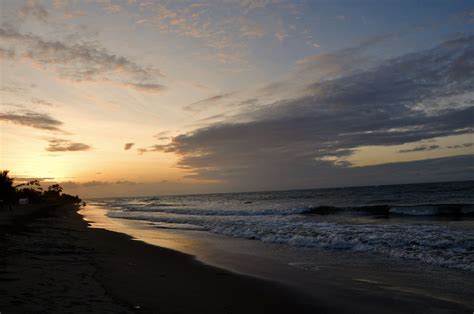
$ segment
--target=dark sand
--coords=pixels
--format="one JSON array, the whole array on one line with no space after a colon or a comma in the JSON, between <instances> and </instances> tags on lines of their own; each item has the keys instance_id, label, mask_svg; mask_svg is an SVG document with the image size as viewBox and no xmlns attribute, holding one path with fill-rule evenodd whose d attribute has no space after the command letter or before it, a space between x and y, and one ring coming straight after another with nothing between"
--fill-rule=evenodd
<instances>
[{"instance_id":1,"label":"dark sand","mask_svg":"<svg viewBox=\"0 0 474 314\"><path fill-rule=\"evenodd\" d=\"M237 274L198 262L192 256L133 240L126 235L101 229L91 229L74 208L70 207L30 207L16 210L14 215L6 211L0 212L0 310L1 314L14 313L472 313L471 309L455 303L427 297L411 298L402 293L383 293L379 290L367 290L365 286L340 289L324 280L310 298L301 291L273 282Z\"/></svg>"},{"instance_id":2,"label":"dark sand","mask_svg":"<svg viewBox=\"0 0 474 314\"><path fill-rule=\"evenodd\" d=\"M9 213L2 212L0 247L0 310L1 314L14 313L122 313L130 312L145 313L316 313L321 312L307 299L285 287L274 283L236 274L197 262L192 256L131 240L129 236L104 230L87 228L87 224L77 212L70 207L23 209L26 215L18 215L14 219L5 218Z\"/></svg>"}]
</instances>

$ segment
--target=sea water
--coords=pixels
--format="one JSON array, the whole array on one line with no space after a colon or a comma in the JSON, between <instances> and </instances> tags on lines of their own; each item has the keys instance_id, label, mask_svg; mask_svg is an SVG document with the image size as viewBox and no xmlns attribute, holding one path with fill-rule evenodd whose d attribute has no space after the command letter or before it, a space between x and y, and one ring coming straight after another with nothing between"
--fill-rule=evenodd
<instances>
[{"instance_id":1,"label":"sea water","mask_svg":"<svg viewBox=\"0 0 474 314\"><path fill-rule=\"evenodd\" d=\"M196 230L240 238L256 240L299 249L329 250L363 252L400 260L408 259L412 261L456 269L474 273L474 181L437 183L301 190L263 192L170 196L132 197L97 199L92 202L106 208L108 217L145 221L158 229Z\"/></svg>"}]
</instances>

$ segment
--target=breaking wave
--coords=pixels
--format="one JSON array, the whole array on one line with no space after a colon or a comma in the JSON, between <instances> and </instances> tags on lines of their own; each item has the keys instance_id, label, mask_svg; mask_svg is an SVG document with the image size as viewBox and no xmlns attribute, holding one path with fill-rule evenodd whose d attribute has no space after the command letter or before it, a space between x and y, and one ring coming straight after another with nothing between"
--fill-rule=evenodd
<instances>
[{"instance_id":1,"label":"breaking wave","mask_svg":"<svg viewBox=\"0 0 474 314\"><path fill-rule=\"evenodd\" d=\"M375 205L355 207L318 206L309 208L301 213L306 214L318 214L323 215L328 214L332 214L343 211L348 212L352 211L355 212L364 212L376 215L396 215L419 216L474 216L474 204L426 204L424 205Z\"/></svg>"},{"instance_id":2,"label":"breaking wave","mask_svg":"<svg viewBox=\"0 0 474 314\"><path fill-rule=\"evenodd\" d=\"M299 215L288 216L280 215L261 215L252 217L232 215L233 216L171 214L151 212L115 211L109 211L109 217L144 220L153 222L157 228L167 228L189 230L202 230L234 237L260 240L266 242L285 244L292 246L311 247L334 250L348 250L381 254L392 257L416 260L435 265L470 271L474 271L474 234L453 230L443 225L397 224L354 224L306 221Z\"/></svg>"},{"instance_id":3,"label":"breaking wave","mask_svg":"<svg viewBox=\"0 0 474 314\"><path fill-rule=\"evenodd\" d=\"M221 194L102 199L100 203L108 208L108 216L125 219L144 220L156 228L205 231L229 236L299 247L374 253L389 257L409 259L429 264L470 271L474 271L474 182L461 182L348 188L311 190Z\"/></svg>"}]
</instances>

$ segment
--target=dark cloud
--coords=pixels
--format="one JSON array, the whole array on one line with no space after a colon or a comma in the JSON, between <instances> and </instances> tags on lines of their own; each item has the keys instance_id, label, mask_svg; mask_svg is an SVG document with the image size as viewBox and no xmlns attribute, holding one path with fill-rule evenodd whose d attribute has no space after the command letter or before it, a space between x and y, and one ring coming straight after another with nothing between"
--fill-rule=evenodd
<instances>
[{"instance_id":1,"label":"dark cloud","mask_svg":"<svg viewBox=\"0 0 474 314\"><path fill-rule=\"evenodd\" d=\"M174 137L169 144L152 146L140 152L157 151L174 153L181 157L178 166L188 170L193 178L225 181L248 186L256 182L272 184L281 180L281 185L291 187L290 182L299 186L302 181L310 186L322 180L329 180L329 176L343 180L343 173L356 176L357 172L345 159L362 146L384 146L397 145L446 136L471 133L474 126L474 106L468 102L458 103L454 106L443 106L444 99L461 95L471 95L474 91L474 36L448 41L430 50L414 53L383 62L369 69L357 71L331 80L319 80L307 85L301 96L282 100L232 119L239 122L222 122Z\"/></svg>"},{"instance_id":2,"label":"dark cloud","mask_svg":"<svg viewBox=\"0 0 474 314\"><path fill-rule=\"evenodd\" d=\"M421 145L414 148L408 149L404 149L397 151L400 153L405 153L420 152L433 150L442 148L444 148L438 145ZM465 148L474 146L474 143L464 143L464 144L448 146L444 147L450 149L459 148Z\"/></svg>"},{"instance_id":3,"label":"dark cloud","mask_svg":"<svg viewBox=\"0 0 474 314\"><path fill-rule=\"evenodd\" d=\"M71 141L59 139L52 139L48 141L49 145L46 149L47 151L54 152L60 152L79 151L86 151L90 149L91 148L89 145L82 143L71 142Z\"/></svg>"},{"instance_id":4,"label":"dark cloud","mask_svg":"<svg viewBox=\"0 0 474 314\"><path fill-rule=\"evenodd\" d=\"M114 54L95 44L83 42L69 43L57 40L48 40L30 33L21 33L14 28L5 26L0 28L0 37L3 42L3 51L8 51L2 56L11 58L18 57L29 60L42 67L52 69L62 76L75 81L108 81L141 91L152 92L162 91L166 88L162 85L154 83L153 80L162 75L159 71L151 67L144 67L125 57Z\"/></svg>"},{"instance_id":5,"label":"dark cloud","mask_svg":"<svg viewBox=\"0 0 474 314\"><path fill-rule=\"evenodd\" d=\"M130 185L137 184L136 182L125 180L118 180L112 183L115 184Z\"/></svg>"},{"instance_id":6,"label":"dark cloud","mask_svg":"<svg viewBox=\"0 0 474 314\"><path fill-rule=\"evenodd\" d=\"M447 146L447 148L451 149L464 148L473 147L474 145L474 143L466 143L459 145Z\"/></svg>"},{"instance_id":7,"label":"dark cloud","mask_svg":"<svg viewBox=\"0 0 474 314\"><path fill-rule=\"evenodd\" d=\"M68 189L83 188L102 186L119 185L134 185L138 184L138 183L130 181L121 180L113 181L100 181L94 180L92 181L80 182L70 181L60 182L60 185L64 188Z\"/></svg>"},{"instance_id":8,"label":"dark cloud","mask_svg":"<svg viewBox=\"0 0 474 314\"><path fill-rule=\"evenodd\" d=\"M399 150L399 153L419 152L422 151L429 151L438 149L442 148L438 145L421 145L423 146L418 146L414 148L410 149Z\"/></svg>"},{"instance_id":9,"label":"dark cloud","mask_svg":"<svg viewBox=\"0 0 474 314\"><path fill-rule=\"evenodd\" d=\"M132 148L134 144L135 143L126 143L124 146L124 150L128 150Z\"/></svg>"},{"instance_id":10,"label":"dark cloud","mask_svg":"<svg viewBox=\"0 0 474 314\"><path fill-rule=\"evenodd\" d=\"M62 122L55 119L48 115L43 113L39 113L28 111L22 111L20 112L16 112L0 113L0 121L4 121L34 128L46 130L59 132L63 132L60 128L63 124Z\"/></svg>"},{"instance_id":11,"label":"dark cloud","mask_svg":"<svg viewBox=\"0 0 474 314\"><path fill-rule=\"evenodd\" d=\"M456 180L471 180L474 176L474 155L463 155L461 156L448 157L405 162L390 163L378 165L362 167L354 167L348 169L347 173L342 173L339 182L343 179L344 175L354 178L363 185L370 184L410 183L417 182L449 181Z\"/></svg>"},{"instance_id":12,"label":"dark cloud","mask_svg":"<svg viewBox=\"0 0 474 314\"><path fill-rule=\"evenodd\" d=\"M204 110L213 105L224 99L226 99L231 97L235 94L232 92L229 93L221 94L210 97L194 103L188 105L183 108L184 110L189 111L199 111Z\"/></svg>"},{"instance_id":13,"label":"dark cloud","mask_svg":"<svg viewBox=\"0 0 474 314\"><path fill-rule=\"evenodd\" d=\"M159 132L153 136L155 138L160 141L165 140L169 140L171 138L170 135L171 131L163 131Z\"/></svg>"},{"instance_id":14,"label":"dark cloud","mask_svg":"<svg viewBox=\"0 0 474 314\"><path fill-rule=\"evenodd\" d=\"M91 181L80 183L73 181L66 181L60 183L61 186L66 189L72 189L82 187L90 187L101 186L105 184L105 182L101 181Z\"/></svg>"}]
</instances>

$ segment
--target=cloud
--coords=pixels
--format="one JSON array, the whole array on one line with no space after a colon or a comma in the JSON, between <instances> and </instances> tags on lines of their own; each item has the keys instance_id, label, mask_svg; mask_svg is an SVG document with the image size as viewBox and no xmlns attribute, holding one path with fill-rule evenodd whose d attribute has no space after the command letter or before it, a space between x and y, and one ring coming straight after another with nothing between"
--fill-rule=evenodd
<instances>
[{"instance_id":1,"label":"cloud","mask_svg":"<svg viewBox=\"0 0 474 314\"><path fill-rule=\"evenodd\" d=\"M281 42L287 37L289 36L286 32L280 31L278 32L277 32L273 35Z\"/></svg>"},{"instance_id":2,"label":"cloud","mask_svg":"<svg viewBox=\"0 0 474 314\"><path fill-rule=\"evenodd\" d=\"M199 91L208 91L210 90L209 86L203 84L197 83L192 83L191 86L195 89Z\"/></svg>"},{"instance_id":3,"label":"cloud","mask_svg":"<svg viewBox=\"0 0 474 314\"><path fill-rule=\"evenodd\" d=\"M132 148L134 144L135 143L126 143L124 146L124 150L128 150Z\"/></svg>"},{"instance_id":4,"label":"cloud","mask_svg":"<svg viewBox=\"0 0 474 314\"><path fill-rule=\"evenodd\" d=\"M0 92L16 94L19 93L26 93L26 89L16 84L17 85L4 85L2 81L2 85L0 87Z\"/></svg>"},{"instance_id":5,"label":"cloud","mask_svg":"<svg viewBox=\"0 0 474 314\"><path fill-rule=\"evenodd\" d=\"M138 16L135 19L139 24L163 34L171 34L195 40L205 47L206 53L199 56L210 61L230 65L239 65L234 67L228 70L242 71L250 66L248 58L249 50L248 41L260 39L266 36L274 36L274 24L278 24L279 29L284 27L289 8L282 5L276 6L271 10L262 10L270 4L280 2L272 0L244 0L242 1L207 1L196 3L192 1L164 2L151 2L139 4L147 7L146 14ZM278 36L282 39L289 34L279 31ZM277 23L275 15L280 15ZM261 23L269 20L273 21L269 23ZM252 12L258 9L262 12Z\"/></svg>"},{"instance_id":6,"label":"cloud","mask_svg":"<svg viewBox=\"0 0 474 314\"><path fill-rule=\"evenodd\" d=\"M82 143L71 142L71 141L59 139L52 139L48 141L49 145L46 149L47 151L54 152L61 152L80 151L86 151L90 149L91 148L89 145Z\"/></svg>"},{"instance_id":7,"label":"cloud","mask_svg":"<svg viewBox=\"0 0 474 314\"><path fill-rule=\"evenodd\" d=\"M429 151L438 149L442 148L438 145L432 145L426 146L428 145L421 145L423 146L418 146L414 148L410 149L399 150L399 153L419 152L422 151Z\"/></svg>"},{"instance_id":8,"label":"cloud","mask_svg":"<svg viewBox=\"0 0 474 314\"><path fill-rule=\"evenodd\" d=\"M466 148L473 147L474 145L474 143L464 143L460 145L447 146L446 148L451 149Z\"/></svg>"},{"instance_id":9,"label":"cloud","mask_svg":"<svg viewBox=\"0 0 474 314\"><path fill-rule=\"evenodd\" d=\"M183 3L176 5L166 5L162 3L156 3L149 6L148 11L151 15L147 17L147 24L153 27L161 33L169 33L198 40L213 51L212 56L212 60L222 63L228 63L233 62L242 63L246 51L242 43L234 39L240 35L250 35L255 36L256 32L248 32L252 27L243 26L243 21L240 16L227 16L221 19L215 11L220 9L218 3L208 7L194 6L196 5Z\"/></svg>"},{"instance_id":10,"label":"cloud","mask_svg":"<svg viewBox=\"0 0 474 314\"><path fill-rule=\"evenodd\" d=\"M151 82L156 78L162 76L158 69L142 66L125 57L114 54L99 46L89 43L68 43L56 40L52 41L30 33L22 33L11 27L0 27L0 37L3 41L4 49L9 49L8 58L20 60L28 60L41 68L53 70L62 77L78 82L85 81L108 81L141 91L150 92L162 91L165 86Z\"/></svg>"},{"instance_id":11,"label":"cloud","mask_svg":"<svg viewBox=\"0 0 474 314\"><path fill-rule=\"evenodd\" d=\"M15 183L23 183L36 180L41 181L49 180L53 180L56 178L52 177L34 177L22 175L17 175L13 174L12 177L13 178L15 179Z\"/></svg>"},{"instance_id":12,"label":"cloud","mask_svg":"<svg viewBox=\"0 0 474 314\"><path fill-rule=\"evenodd\" d=\"M262 9L264 8L272 2L271 0L240 0L239 3L247 12L257 9Z\"/></svg>"},{"instance_id":13,"label":"cloud","mask_svg":"<svg viewBox=\"0 0 474 314\"><path fill-rule=\"evenodd\" d=\"M319 80L329 80L356 73L360 71L364 71L379 64L380 63L375 56L371 54L372 50L382 44L386 44L401 35L394 33L385 34L374 36L365 40L354 46L342 49L329 53L313 55L297 60L296 64L302 66L297 75Z\"/></svg>"},{"instance_id":14,"label":"cloud","mask_svg":"<svg viewBox=\"0 0 474 314\"><path fill-rule=\"evenodd\" d=\"M154 136L156 139L161 140L165 139L169 139L169 134L172 132L168 131L161 131L154 135Z\"/></svg>"},{"instance_id":15,"label":"cloud","mask_svg":"<svg viewBox=\"0 0 474 314\"><path fill-rule=\"evenodd\" d=\"M45 106L50 107L54 107L55 105L45 100L37 98L33 98L32 100L31 98L31 101L33 104Z\"/></svg>"},{"instance_id":16,"label":"cloud","mask_svg":"<svg viewBox=\"0 0 474 314\"><path fill-rule=\"evenodd\" d=\"M190 111L198 112L204 110L205 110L209 107L225 99L231 98L234 94L233 92L229 92L229 93L220 94L198 101L190 104L183 107L183 110Z\"/></svg>"},{"instance_id":17,"label":"cloud","mask_svg":"<svg viewBox=\"0 0 474 314\"><path fill-rule=\"evenodd\" d=\"M125 83L124 85L128 87L132 88L139 91L151 93L158 93L162 92L166 90L166 88L164 85L158 84L152 84L132 83Z\"/></svg>"},{"instance_id":18,"label":"cloud","mask_svg":"<svg viewBox=\"0 0 474 314\"><path fill-rule=\"evenodd\" d=\"M31 17L42 22L47 22L49 15L48 11L37 1L35 0L27 0L22 7L21 7L19 12L21 17L25 18L30 17Z\"/></svg>"},{"instance_id":19,"label":"cloud","mask_svg":"<svg viewBox=\"0 0 474 314\"><path fill-rule=\"evenodd\" d=\"M15 51L12 49L4 48L0 48L0 60L3 59L14 59L15 57Z\"/></svg>"},{"instance_id":20,"label":"cloud","mask_svg":"<svg viewBox=\"0 0 474 314\"><path fill-rule=\"evenodd\" d=\"M103 186L116 185L135 185L139 183L124 180L110 181L103 181L93 180L91 181L81 182L69 181L59 182L59 183L63 188L68 189L84 188L93 187Z\"/></svg>"},{"instance_id":21,"label":"cloud","mask_svg":"<svg viewBox=\"0 0 474 314\"><path fill-rule=\"evenodd\" d=\"M240 25L239 34L240 32L240 37L250 39L255 39L260 38L266 35L266 31L264 30L262 26L245 18L240 18L239 21Z\"/></svg>"},{"instance_id":22,"label":"cloud","mask_svg":"<svg viewBox=\"0 0 474 314\"><path fill-rule=\"evenodd\" d=\"M280 181L282 186L300 185L301 181L310 186L331 177L343 179L343 174L362 176L346 160L361 146L386 146L406 144L439 137L472 133L474 126L474 106L469 102L461 102L455 105L441 105L456 95L470 95L471 100L474 92L474 36L465 36L442 44L432 49L406 55L386 61L365 70L345 72L330 80L317 80L306 85L300 95L268 104L250 112L245 112L236 117L174 137L169 144L151 146L142 152L155 151L173 153L181 157L177 166L187 170L192 178L230 182L245 187L257 182L262 185ZM285 89L284 81L276 88ZM348 175L346 182L354 179ZM210 99L210 103L215 103L216 99Z\"/></svg>"},{"instance_id":23,"label":"cloud","mask_svg":"<svg viewBox=\"0 0 474 314\"><path fill-rule=\"evenodd\" d=\"M22 111L18 112L14 112L0 113L0 121L3 121L20 125L44 130L60 132L64 132L60 128L63 124L61 121L57 120L50 116L46 114L29 111Z\"/></svg>"}]
</instances>

